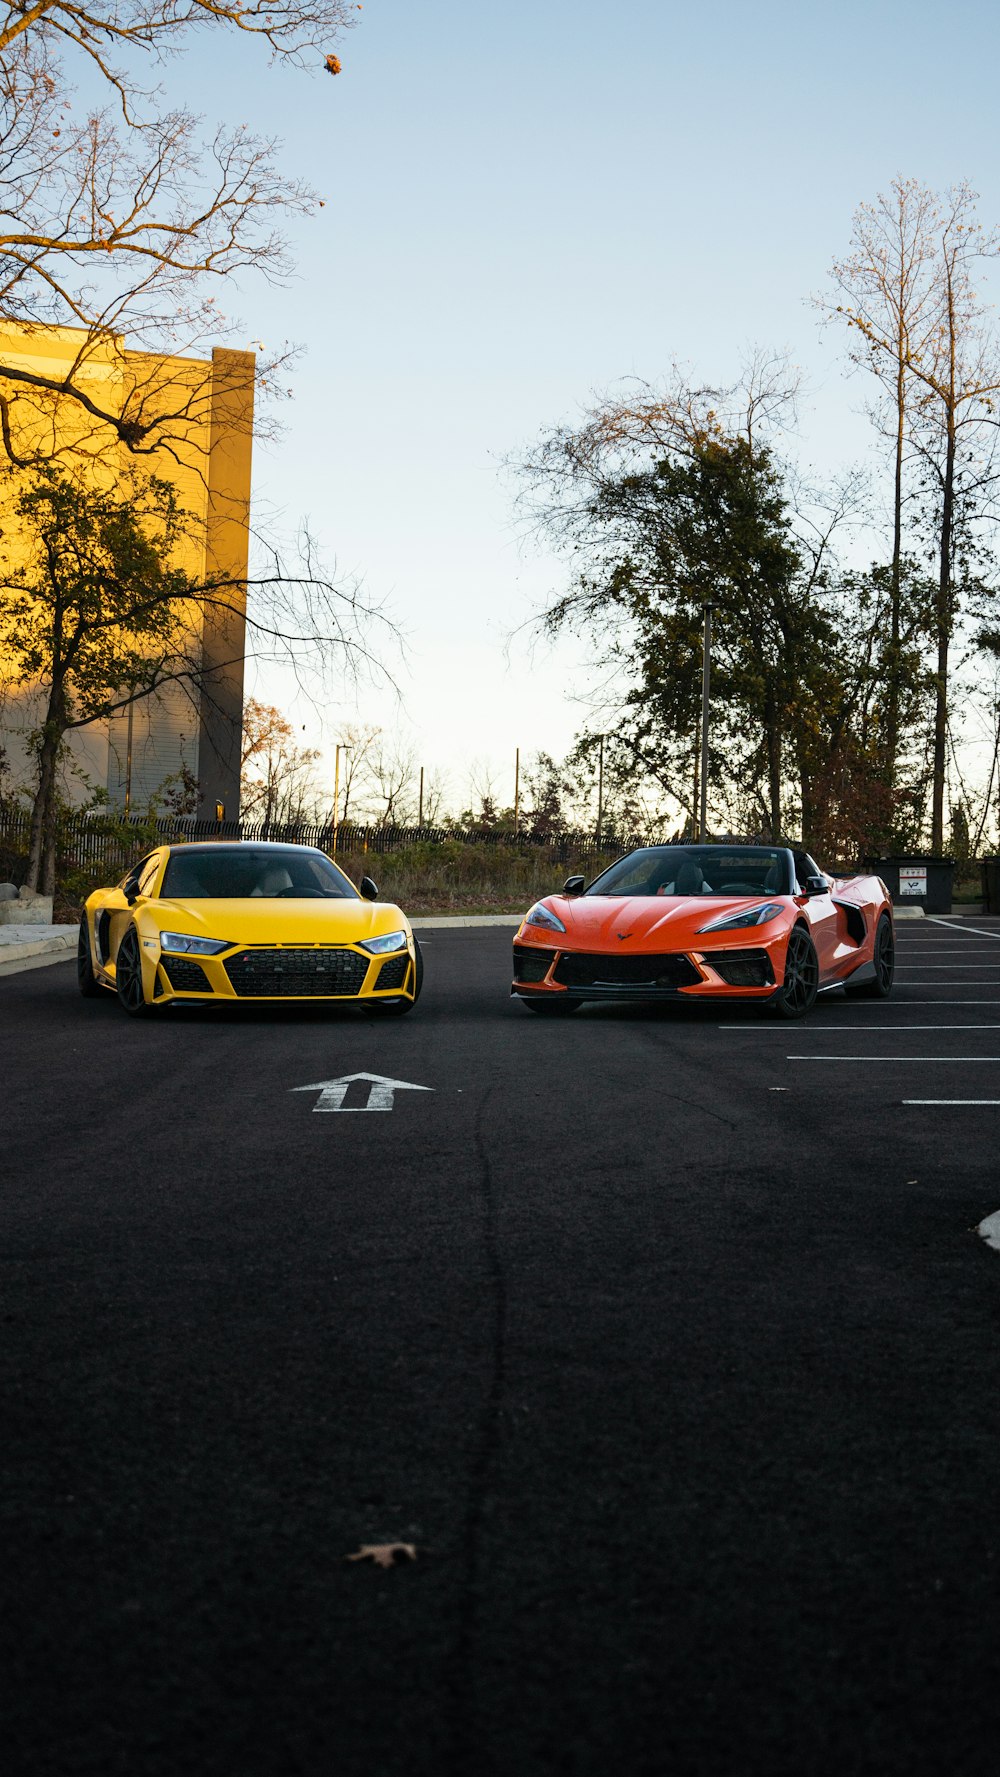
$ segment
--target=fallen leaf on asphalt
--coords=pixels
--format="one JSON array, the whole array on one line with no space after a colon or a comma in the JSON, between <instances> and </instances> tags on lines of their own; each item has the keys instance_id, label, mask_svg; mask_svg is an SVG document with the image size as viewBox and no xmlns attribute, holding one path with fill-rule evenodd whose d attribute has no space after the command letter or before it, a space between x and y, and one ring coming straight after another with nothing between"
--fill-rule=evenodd
<instances>
[{"instance_id":1,"label":"fallen leaf on asphalt","mask_svg":"<svg viewBox=\"0 0 1000 1777\"><path fill-rule=\"evenodd\" d=\"M390 1568L404 1559L412 1561L417 1560L417 1551L414 1544L400 1542L363 1545L354 1553L346 1555L345 1559L352 1562L368 1560L383 1568Z\"/></svg>"}]
</instances>

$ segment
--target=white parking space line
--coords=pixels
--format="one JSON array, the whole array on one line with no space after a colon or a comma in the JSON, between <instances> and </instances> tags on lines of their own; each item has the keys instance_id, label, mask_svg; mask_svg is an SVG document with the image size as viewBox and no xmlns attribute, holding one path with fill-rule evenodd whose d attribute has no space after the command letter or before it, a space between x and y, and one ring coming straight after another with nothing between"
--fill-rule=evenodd
<instances>
[{"instance_id":1,"label":"white parking space line","mask_svg":"<svg viewBox=\"0 0 1000 1777\"><path fill-rule=\"evenodd\" d=\"M972 1030L1000 1030L1000 1024L988 1023L967 1024L914 1024L868 1025L859 1033L866 1037L883 1031L890 1032L941 1030L967 1031ZM718 1029L753 1034L783 1036L787 1034L780 1026L772 1027L735 1024L731 1025L718 1025ZM835 1032L841 1035L851 1035L851 1031L842 1024L832 1025L808 1024L802 1034L812 1034L816 1032Z\"/></svg>"},{"instance_id":2,"label":"white parking space line","mask_svg":"<svg viewBox=\"0 0 1000 1777\"><path fill-rule=\"evenodd\" d=\"M950 1063L1000 1063L1000 1056L923 1056L901 1055L890 1056L878 1055L808 1055L788 1054L786 1060L825 1063L897 1063L901 1065L930 1062L939 1064Z\"/></svg>"},{"instance_id":3,"label":"white parking space line","mask_svg":"<svg viewBox=\"0 0 1000 1777\"><path fill-rule=\"evenodd\" d=\"M900 1102L904 1105L947 1106L1000 1106L1000 1100L964 1099L905 1099Z\"/></svg>"},{"instance_id":4,"label":"white parking space line","mask_svg":"<svg viewBox=\"0 0 1000 1777\"><path fill-rule=\"evenodd\" d=\"M942 927L946 930L954 933L961 932L993 939L1000 939L1000 929L990 931L983 928L969 928L957 926L942 916L928 916L932 923Z\"/></svg>"}]
</instances>

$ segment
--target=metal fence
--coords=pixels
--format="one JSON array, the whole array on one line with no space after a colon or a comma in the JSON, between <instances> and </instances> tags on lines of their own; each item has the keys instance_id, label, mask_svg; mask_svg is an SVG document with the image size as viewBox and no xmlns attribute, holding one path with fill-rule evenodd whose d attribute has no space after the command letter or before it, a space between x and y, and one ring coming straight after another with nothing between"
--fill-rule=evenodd
<instances>
[{"instance_id":1,"label":"metal fence","mask_svg":"<svg viewBox=\"0 0 1000 1777\"><path fill-rule=\"evenodd\" d=\"M448 842L529 853L542 848L556 861L587 863L614 858L638 845L655 842L662 835L623 835L532 829L517 832L501 827L421 827L308 824L197 821L190 817L130 818L100 814L66 815L59 824L58 849L60 869L86 870L103 864L112 876L123 873L142 852L158 844L212 840L273 841L314 845L328 853L384 855L419 844L437 846ZM10 806L0 811L0 875L17 876L19 862L27 856L31 817L24 807Z\"/></svg>"}]
</instances>

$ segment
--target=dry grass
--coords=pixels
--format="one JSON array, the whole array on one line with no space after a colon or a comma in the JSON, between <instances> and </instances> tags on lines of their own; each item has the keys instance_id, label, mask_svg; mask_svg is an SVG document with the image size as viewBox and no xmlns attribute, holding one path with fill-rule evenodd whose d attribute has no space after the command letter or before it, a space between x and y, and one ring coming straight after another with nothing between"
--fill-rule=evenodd
<instances>
[{"instance_id":1,"label":"dry grass","mask_svg":"<svg viewBox=\"0 0 1000 1777\"><path fill-rule=\"evenodd\" d=\"M382 855L355 853L338 854L338 862L355 883L366 873L378 884L381 898L397 902L409 915L523 913L537 897L558 890L571 874L596 875L599 864L565 852L561 846L527 846L522 849L448 841L441 843L425 842Z\"/></svg>"}]
</instances>

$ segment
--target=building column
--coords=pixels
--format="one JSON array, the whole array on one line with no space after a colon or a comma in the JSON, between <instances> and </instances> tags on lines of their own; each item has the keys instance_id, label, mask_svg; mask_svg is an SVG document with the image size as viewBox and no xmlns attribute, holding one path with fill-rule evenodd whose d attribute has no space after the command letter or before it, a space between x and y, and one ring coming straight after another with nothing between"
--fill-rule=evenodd
<instances>
[{"instance_id":1,"label":"building column","mask_svg":"<svg viewBox=\"0 0 1000 1777\"><path fill-rule=\"evenodd\" d=\"M198 819L239 820L240 770L246 630L246 580L248 567L255 354L215 348L212 354L210 431L206 533L206 579L222 581L215 605L206 606L202 638L202 660L205 671L200 689L198 764L199 794Z\"/></svg>"}]
</instances>

